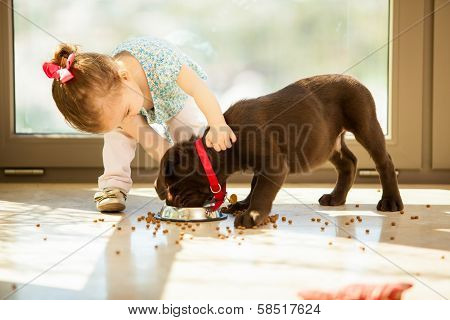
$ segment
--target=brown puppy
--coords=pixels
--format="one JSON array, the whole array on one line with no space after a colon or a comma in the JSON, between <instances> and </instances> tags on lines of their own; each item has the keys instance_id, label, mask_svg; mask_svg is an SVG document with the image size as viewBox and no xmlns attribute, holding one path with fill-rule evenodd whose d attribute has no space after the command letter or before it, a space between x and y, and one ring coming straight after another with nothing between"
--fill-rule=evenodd
<instances>
[{"instance_id":1,"label":"brown puppy","mask_svg":"<svg viewBox=\"0 0 450 320\"><path fill-rule=\"evenodd\" d=\"M242 210L246 211L236 217L235 226L251 227L262 223L271 211L273 201L289 172L309 172L327 160L333 163L339 173L336 185L331 194L324 194L319 200L320 205L333 206L344 204L355 177L357 159L347 147L344 140L345 131L352 132L360 144L367 150L374 161L379 174L383 190L382 197L377 206L378 211L397 211L403 209L393 162L386 151L384 136L376 117L374 100L368 89L352 77L340 75L322 75L300 80L274 93L254 99L239 101L227 110L224 115L227 122L237 136L237 141L232 148L219 152L211 148L206 148L212 164L221 185L233 172L250 169L254 172L250 193L247 198L227 208L228 212ZM156 186L159 195L169 205L180 207L191 207L202 206L213 197L192 140L177 144L167 151L162 160Z\"/></svg>"}]
</instances>

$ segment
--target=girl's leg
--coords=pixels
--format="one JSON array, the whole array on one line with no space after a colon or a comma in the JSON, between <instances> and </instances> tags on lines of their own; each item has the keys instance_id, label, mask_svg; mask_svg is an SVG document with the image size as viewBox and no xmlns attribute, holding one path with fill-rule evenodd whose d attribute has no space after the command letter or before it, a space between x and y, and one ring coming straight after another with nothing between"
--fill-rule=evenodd
<instances>
[{"instance_id":1,"label":"girl's leg","mask_svg":"<svg viewBox=\"0 0 450 320\"><path fill-rule=\"evenodd\" d=\"M137 141L125 133L122 129L119 128L104 134L103 160L104 168L104 174L98 178L98 183L100 190L108 187L112 187L121 189L126 193L128 193L132 186L131 169L130 165L135 156Z\"/></svg>"},{"instance_id":2,"label":"girl's leg","mask_svg":"<svg viewBox=\"0 0 450 320\"><path fill-rule=\"evenodd\" d=\"M187 101L183 109L167 122L168 129L172 136L175 142L185 141L190 139L192 135L198 136L202 136L207 125L207 121L205 117L196 104L192 97L188 97Z\"/></svg>"}]
</instances>

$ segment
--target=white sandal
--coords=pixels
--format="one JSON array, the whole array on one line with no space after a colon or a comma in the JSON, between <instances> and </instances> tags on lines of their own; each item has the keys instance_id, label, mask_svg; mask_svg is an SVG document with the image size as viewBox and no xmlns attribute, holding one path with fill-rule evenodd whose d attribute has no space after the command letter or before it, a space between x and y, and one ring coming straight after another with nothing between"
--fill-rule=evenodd
<instances>
[{"instance_id":1,"label":"white sandal","mask_svg":"<svg viewBox=\"0 0 450 320\"><path fill-rule=\"evenodd\" d=\"M94 194L94 200L96 203L96 207L98 211L103 212L120 212L124 210L126 206L125 203L127 198L127 194L123 191L121 189L108 187L103 189L102 191L99 191Z\"/></svg>"}]
</instances>

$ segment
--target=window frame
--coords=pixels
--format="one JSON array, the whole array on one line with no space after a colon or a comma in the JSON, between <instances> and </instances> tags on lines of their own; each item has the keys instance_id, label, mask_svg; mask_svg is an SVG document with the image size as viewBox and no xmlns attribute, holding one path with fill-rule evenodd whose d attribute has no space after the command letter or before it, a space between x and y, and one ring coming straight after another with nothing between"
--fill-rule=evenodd
<instances>
[{"instance_id":1,"label":"window frame","mask_svg":"<svg viewBox=\"0 0 450 320\"><path fill-rule=\"evenodd\" d=\"M13 14L10 8L13 4L12 0L6 0L7 5L0 6L0 110L2 115L0 119L0 167L7 168L103 168L101 153L103 142L102 137L97 135L79 135L57 134L46 135L32 134L15 134L14 108L13 39ZM387 147L398 169L420 169L422 165L422 114L423 80L424 22L422 21L397 38L390 41L389 58L389 105L388 130L389 134L386 138ZM390 0L390 39L421 19L425 13L425 0ZM358 156L358 168L374 168L374 165L366 151L354 140L348 140L349 148ZM156 165L140 150L132 164L133 168L139 167L146 168ZM333 168L328 164L323 167L327 169Z\"/></svg>"}]
</instances>

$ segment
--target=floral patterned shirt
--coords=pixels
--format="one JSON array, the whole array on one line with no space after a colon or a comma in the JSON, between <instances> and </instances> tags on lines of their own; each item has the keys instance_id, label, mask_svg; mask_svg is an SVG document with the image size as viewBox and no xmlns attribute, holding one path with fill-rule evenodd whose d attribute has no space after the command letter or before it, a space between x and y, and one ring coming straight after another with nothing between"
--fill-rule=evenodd
<instances>
[{"instance_id":1,"label":"floral patterned shirt","mask_svg":"<svg viewBox=\"0 0 450 320\"><path fill-rule=\"evenodd\" d=\"M153 101L153 108L147 111L143 106L140 110L140 114L145 117L149 125L156 124L162 126L163 135L173 144L173 140L165 123L179 112L183 108L188 96L176 83L177 78L183 64L187 65L197 73L200 78L206 80L207 76L200 66L190 59L190 58L168 42L162 39L147 36L129 39L118 45L112 52L113 56L121 52L126 51L135 57L139 62L144 70L151 93Z\"/></svg>"}]
</instances>

